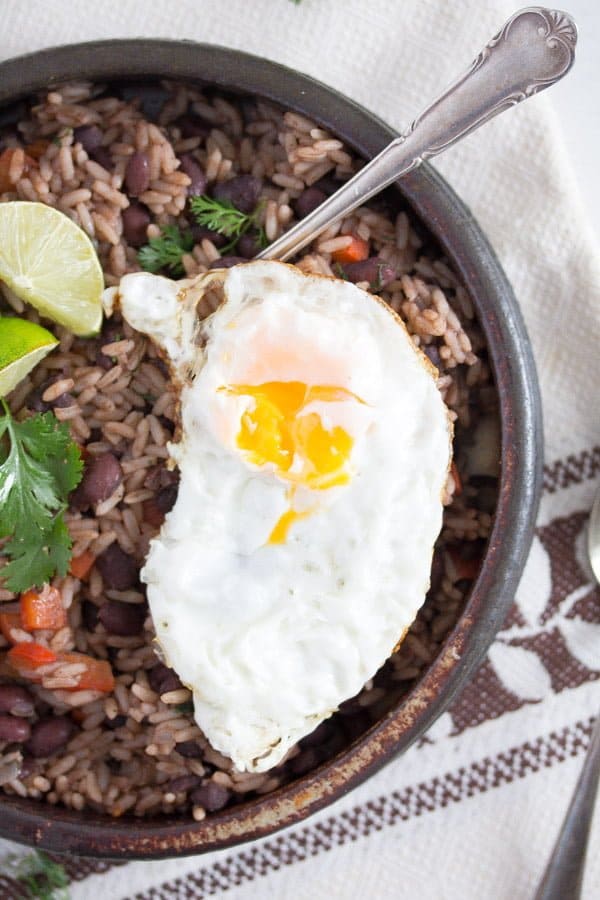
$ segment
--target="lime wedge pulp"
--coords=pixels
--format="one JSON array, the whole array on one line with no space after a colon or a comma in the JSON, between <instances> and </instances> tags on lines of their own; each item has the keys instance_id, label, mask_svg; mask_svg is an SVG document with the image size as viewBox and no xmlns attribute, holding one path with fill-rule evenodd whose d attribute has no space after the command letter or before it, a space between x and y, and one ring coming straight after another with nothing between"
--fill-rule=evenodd
<instances>
[{"instance_id":1,"label":"lime wedge pulp","mask_svg":"<svg viewBox=\"0 0 600 900\"><path fill-rule=\"evenodd\" d=\"M11 317L0 317L0 397L4 397L14 389L17 385L37 364L44 357L58 344L56 338L44 328L27 320Z\"/></svg>"},{"instance_id":2,"label":"lime wedge pulp","mask_svg":"<svg viewBox=\"0 0 600 900\"><path fill-rule=\"evenodd\" d=\"M64 326L77 335L91 335L99 330L102 318L101 294L104 286L102 272L94 246L83 230L64 214L41 203L22 201L0 202L0 277L18 297L35 307L41 314Z\"/></svg>"}]
</instances>

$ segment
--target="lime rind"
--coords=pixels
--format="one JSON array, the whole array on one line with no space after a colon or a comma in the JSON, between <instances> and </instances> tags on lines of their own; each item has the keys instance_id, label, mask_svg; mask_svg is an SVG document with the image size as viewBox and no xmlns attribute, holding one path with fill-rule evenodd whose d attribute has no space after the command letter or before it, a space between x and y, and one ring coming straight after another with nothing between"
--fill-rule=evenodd
<instances>
[{"instance_id":1,"label":"lime rind","mask_svg":"<svg viewBox=\"0 0 600 900\"><path fill-rule=\"evenodd\" d=\"M4 397L12 391L46 355L58 345L58 341L51 333L41 326L27 320L12 317L0 318L0 397Z\"/></svg>"},{"instance_id":2,"label":"lime rind","mask_svg":"<svg viewBox=\"0 0 600 900\"><path fill-rule=\"evenodd\" d=\"M59 323L78 335L86 336L99 332L102 320L101 296L104 286L103 274L94 246L85 232L64 214L44 204L25 201L13 201L0 204L0 277L18 297L34 306L41 314Z\"/></svg>"}]
</instances>

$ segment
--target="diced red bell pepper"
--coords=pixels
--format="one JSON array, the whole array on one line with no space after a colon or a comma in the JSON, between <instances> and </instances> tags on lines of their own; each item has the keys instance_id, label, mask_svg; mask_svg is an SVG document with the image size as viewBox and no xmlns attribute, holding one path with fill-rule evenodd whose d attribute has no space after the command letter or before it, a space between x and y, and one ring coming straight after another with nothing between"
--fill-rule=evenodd
<instances>
[{"instance_id":1,"label":"diced red bell pepper","mask_svg":"<svg viewBox=\"0 0 600 900\"><path fill-rule=\"evenodd\" d=\"M20 611L22 626L25 630L30 631L40 629L46 629L57 630L63 627L67 621L66 611L63 606L60 591L46 584L41 591L31 589L21 594L20 599Z\"/></svg>"},{"instance_id":2,"label":"diced red bell pepper","mask_svg":"<svg viewBox=\"0 0 600 900\"><path fill-rule=\"evenodd\" d=\"M7 660L20 674L33 670L50 663L56 662L58 658L56 653L45 646L34 642L21 642L14 645L7 653Z\"/></svg>"},{"instance_id":3,"label":"diced red bell pepper","mask_svg":"<svg viewBox=\"0 0 600 900\"><path fill-rule=\"evenodd\" d=\"M78 675L74 676L77 680L77 685L69 690L94 690L109 693L114 689L115 681L109 661L96 659L85 654L74 652L61 652L56 655L61 662L85 664L86 669Z\"/></svg>"},{"instance_id":4,"label":"diced red bell pepper","mask_svg":"<svg viewBox=\"0 0 600 900\"><path fill-rule=\"evenodd\" d=\"M85 580L89 573L95 561L95 556L91 551L87 550L80 555L71 559L69 572L72 576L80 580Z\"/></svg>"},{"instance_id":5,"label":"diced red bell pepper","mask_svg":"<svg viewBox=\"0 0 600 900\"><path fill-rule=\"evenodd\" d=\"M332 252L332 259L339 263L344 264L362 261L367 259L369 255L369 246L368 242L356 236L352 236L352 242L347 246Z\"/></svg>"}]
</instances>

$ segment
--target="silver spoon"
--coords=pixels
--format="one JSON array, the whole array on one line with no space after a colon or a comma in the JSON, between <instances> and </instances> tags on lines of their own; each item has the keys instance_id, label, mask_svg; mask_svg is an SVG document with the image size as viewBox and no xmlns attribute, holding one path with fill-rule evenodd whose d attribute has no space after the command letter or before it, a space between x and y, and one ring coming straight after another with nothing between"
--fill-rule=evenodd
<instances>
[{"instance_id":1,"label":"silver spoon","mask_svg":"<svg viewBox=\"0 0 600 900\"><path fill-rule=\"evenodd\" d=\"M593 815L600 773L600 714L596 720L582 769L555 846L534 900L578 900L581 890L587 844ZM598 490L590 517L588 529L588 553L592 569L596 578L600 583L600 492Z\"/></svg>"},{"instance_id":2,"label":"silver spoon","mask_svg":"<svg viewBox=\"0 0 600 900\"><path fill-rule=\"evenodd\" d=\"M407 131L392 142L366 166L316 209L259 254L257 258L286 260L295 254L327 227L337 221L403 175L420 165L422 161L440 153L499 113L556 82L566 74L573 63L577 32L576 25L570 16L564 12L537 7L529 7L515 13L481 52L466 73L460 77L416 119Z\"/></svg>"}]
</instances>

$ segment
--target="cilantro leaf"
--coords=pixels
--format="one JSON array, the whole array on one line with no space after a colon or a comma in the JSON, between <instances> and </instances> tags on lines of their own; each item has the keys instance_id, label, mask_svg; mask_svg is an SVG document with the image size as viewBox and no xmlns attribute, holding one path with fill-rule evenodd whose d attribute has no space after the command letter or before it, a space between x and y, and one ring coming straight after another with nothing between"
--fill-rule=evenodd
<instances>
[{"instance_id":1,"label":"cilantro leaf","mask_svg":"<svg viewBox=\"0 0 600 900\"><path fill-rule=\"evenodd\" d=\"M19 592L33 585L40 586L50 581L55 573L62 577L67 573L71 555L72 542L61 511L55 518L47 531L39 530L35 533L30 533L27 538L12 537L1 551L12 559L1 571L3 581L8 590Z\"/></svg>"},{"instance_id":2,"label":"cilantro leaf","mask_svg":"<svg viewBox=\"0 0 600 900\"><path fill-rule=\"evenodd\" d=\"M10 590L18 592L47 582L56 573L62 576L66 573L70 559L71 541L63 516L69 493L79 483L82 473L82 463L77 445L71 439L68 425L59 423L53 413L37 414L21 422L14 421L6 404L2 401L5 413L0 419L0 538L9 538L0 551L10 560L1 571L2 580Z\"/></svg>"},{"instance_id":3,"label":"cilantro leaf","mask_svg":"<svg viewBox=\"0 0 600 900\"><path fill-rule=\"evenodd\" d=\"M69 878L64 867L50 858L47 854L41 851L35 851L20 858L9 859L9 870L13 871L16 878L27 892L25 896L31 900L68 900L70 895L68 890Z\"/></svg>"},{"instance_id":4,"label":"cilantro leaf","mask_svg":"<svg viewBox=\"0 0 600 900\"><path fill-rule=\"evenodd\" d=\"M32 445L32 433L10 417L6 428L10 441L9 451L0 468L0 536L6 536L12 533L15 523L29 522L32 528L48 529L51 511L60 506L60 501L56 493L54 481L50 473L40 465L40 446ZM40 443L46 435L44 423L40 422L39 435Z\"/></svg>"},{"instance_id":5,"label":"cilantro leaf","mask_svg":"<svg viewBox=\"0 0 600 900\"><path fill-rule=\"evenodd\" d=\"M240 237L253 221L254 213L250 215L238 210L230 201L214 199L204 194L190 197L190 208L195 217L198 224L227 237Z\"/></svg>"},{"instance_id":6,"label":"cilantro leaf","mask_svg":"<svg viewBox=\"0 0 600 900\"><path fill-rule=\"evenodd\" d=\"M61 496L66 497L80 482L83 471L83 462L78 445L68 436L68 441L54 457L46 457L46 463L58 487Z\"/></svg>"},{"instance_id":7,"label":"cilantro leaf","mask_svg":"<svg viewBox=\"0 0 600 900\"><path fill-rule=\"evenodd\" d=\"M173 225L163 227L160 236L150 239L148 244L140 248L138 252L138 261L143 270L155 273L167 268L173 275L184 275L184 268L181 260L183 255L191 251L194 246L194 240L191 232L181 232L177 226Z\"/></svg>"},{"instance_id":8,"label":"cilantro leaf","mask_svg":"<svg viewBox=\"0 0 600 900\"><path fill-rule=\"evenodd\" d=\"M198 224L232 239L229 243L221 249L221 255L226 255L235 245L241 236L253 228L257 228L257 235L256 240L261 249L265 248L268 242L264 228L257 223L263 206L259 205L250 215L239 210L229 201L212 198L207 195L198 195L190 198L190 208Z\"/></svg>"}]
</instances>

